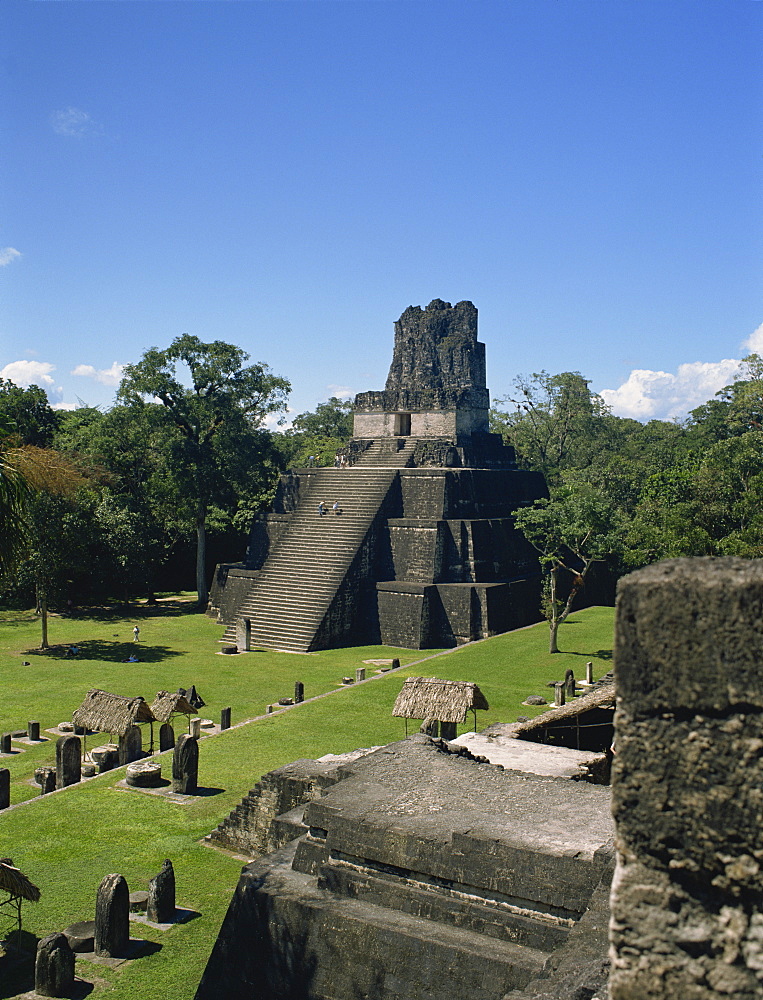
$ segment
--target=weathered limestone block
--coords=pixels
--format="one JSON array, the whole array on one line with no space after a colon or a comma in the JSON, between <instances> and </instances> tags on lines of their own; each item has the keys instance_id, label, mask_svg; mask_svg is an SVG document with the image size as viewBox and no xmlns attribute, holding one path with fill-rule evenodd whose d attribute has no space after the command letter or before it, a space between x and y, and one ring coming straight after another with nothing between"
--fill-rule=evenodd
<instances>
[{"instance_id":1,"label":"weathered limestone block","mask_svg":"<svg viewBox=\"0 0 763 1000\"><path fill-rule=\"evenodd\" d=\"M173 727L168 722L161 725L159 733L159 741L160 753L174 748L175 744L175 736Z\"/></svg>"},{"instance_id":2,"label":"weathered limestone block","mask_svg":"<svg viewBox=\"0 0 763 1000\"><path fill-rule=\"evenodd\" d=\"M386 385L386 391L457 388L476 387L484 388L486 384L485 346L477 341L477 309L471 302L463 301L453 306L436 298L423 310L418 306L408 307L394 324L395 334L393 357Z\"/></svg>"},{"instance_id":3,"label":"weathered limestone block","mask_svg":"<svg viewBox=\"0 0 763 1000\"><path fill-rule=\"evenodd\" d=\"M47 794L56 790L56 769L50 766L42 766L34 770L35 780L41 787L41 794Z\"/></svg>"},{"instance_id":4,"label":"weathered limestone block","mask_svg":"<svg viewBox=\"0 0 763 1000\"><path fill-rule=\"evenodd\" d=\"M142 754L142 736L140 727L136 725L131 725L127 731L119 740L119 761L120 765L128 764L139 760Z\"/></svg>"},{"instance_id":5,"label":"weathered limestone block","mask_svg":"<svg viewBox=\"0 0 763 1000\"><path fill-rule=\"evenodd\" d=\"M176 887L174 870L170 860L166 858L159 873L149 881L149 887L147 905L147 916L149 920L159 923L168 923L174 921L176 905Z\"/></svg>"},{"instance_id":6,"label":"weathered limestone block","mask_svg":"<svg viewBox=\"0 0 763 1000\"><path fill-rule=\"evenodd\" d=\"M617 823L618 859L613 896L611 1000L707 1000L725 995L747 1000L763 995L763 712L763 562L735 559L671 560L627 576L619 586L615 647L615 670L618 698L612 805Z\"/></svg>"},{"instance_id":7,"label":"weathered limestone block","mask_svg":"<svg viewBox=\"0 0 763 1000\"><path fill-rule=\"evenodd\" d=\"M184 734L178 740L175 746L173 757L172 783L173 792L181 794L195 794L198 786L198 741L196 737Z\"/></svg>"},{"instance_id":8,"label":"weathered limestone block","mask_svg":"<svg viewBox=\"0 0 763 1000\"><path fill-rule=\"evenodd\" d=\"M74 983L75 957L67 938L63 933L52 933L38 942L35 965L35 992L40 995L59 998L70 996Z\"/></svg>"},{"instance_id":9,"label":"weathered limestone block","mask_svg":"<svg viewBox=\"0 0 763 1000\"><path fill-rule=\"evenodd\" d=\"M119 957L126 953L129 943L129 888L123 876L119 874L110 874L103 879L98 889L96 902L94 943L96 956Z\"/></svg>"},{"instance_id":10,"label":"weathered limestone block","mask_svg":"<svg viewBox=\"0 0 763 1000\"><path fill-rule=\"evenodd\" d=\"M61 736L56 743L56 787L59 789L81 781L81 739L77 735Z\"/></svg>"}]
</instances>

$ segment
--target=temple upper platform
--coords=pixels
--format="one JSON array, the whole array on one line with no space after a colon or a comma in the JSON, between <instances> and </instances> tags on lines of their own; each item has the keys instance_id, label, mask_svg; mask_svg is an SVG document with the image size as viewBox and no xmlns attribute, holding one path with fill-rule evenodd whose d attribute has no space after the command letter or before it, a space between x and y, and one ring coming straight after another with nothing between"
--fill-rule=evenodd
<instances>
[{"instance_id":1,"label":"temple upper platform","mask_svg":"<svg viewBox=\"0 0 763 1000\"><path fill-rule=\"evenodd\" d=\"M436 298L425 309L411 305L394 325L395 334L393 357L384 391L361 392L354 400L354 438L365 439L399 437L451 439L454 443L463 444L474 434L488 434L489 394L486 383L485 345L477 341L477 309L470 301L461 301L454 306Z\"/></svg>"}]
</instances>

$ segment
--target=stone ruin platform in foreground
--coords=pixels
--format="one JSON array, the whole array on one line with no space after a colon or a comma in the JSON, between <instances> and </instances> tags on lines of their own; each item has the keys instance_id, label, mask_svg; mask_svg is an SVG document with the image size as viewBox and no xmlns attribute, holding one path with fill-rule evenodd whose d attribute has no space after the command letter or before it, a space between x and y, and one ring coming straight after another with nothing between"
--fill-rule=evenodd
<instances>
[{"instance_id":1,"label":"stone ruin platform in foreground","mask_svg":"<svg viewBox=\"0 0 763 1000\"><path fill-rule=\"evenodd\" d=\"M306 806L307 833L245 867L197 994L197 1000L219 997L252 998L421 1000L447 994L472 1000L556 996L544 989L569 966L577 987L600 986L606 965L607 894L614 860L609 788L567 778L539 776L494 766L441 741L418 735L381 749L339 768L340 780Z\"/></svg>"}]
</instances>

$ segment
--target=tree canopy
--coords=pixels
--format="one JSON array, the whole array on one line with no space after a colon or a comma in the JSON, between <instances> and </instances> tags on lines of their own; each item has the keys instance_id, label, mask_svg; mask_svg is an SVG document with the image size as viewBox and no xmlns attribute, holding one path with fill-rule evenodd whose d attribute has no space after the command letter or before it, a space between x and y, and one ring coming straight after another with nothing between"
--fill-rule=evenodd
<instances>
[{"instance_id":1,"label":"tree canopy","mask_svg":"<svg viewBox=\"0 0 763 1000\"><path fill-rule=\"evenodd\" d=\"M126 367L117 395L121 401L139 410L158 405L152 401L158 399L169 421L178 433L171 445L170 454L175 480L182 501L193 506L197 538L196 587L200 606L207 603L206 560L206 528L211 506L220 488L235 481L241 487L257 478L251 474L259 456L269 448L269 436L260 433L266 415L284 411L291 383L273 374L265 363L244 366L250 356L239 348L221 341L203 343L196 337L184 333L165 350L149 349L137 364Z\"/></svg>"}]
</instances>

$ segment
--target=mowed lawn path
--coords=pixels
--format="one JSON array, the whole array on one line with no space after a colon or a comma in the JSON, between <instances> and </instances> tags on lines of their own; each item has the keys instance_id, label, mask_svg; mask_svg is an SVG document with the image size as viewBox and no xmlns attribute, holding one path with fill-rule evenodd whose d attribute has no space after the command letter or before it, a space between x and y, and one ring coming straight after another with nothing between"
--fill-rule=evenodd
<instances>
[{"instance_id":1,"label":"mowed lawn path","mask_svg":"<svg viewBox=\"0 0 763 1000\"><path fill-rule=\"evenodd\" d=\"M25 944L79 920L93 919L96 889L106 873L121 872L132 890L145 888L166 857L172 860L177 878L177 903L202 915L163 933L133 922L132 935L155 943L153 953L114 969L77 959L77 975L96 984L92 995L127 1000L191 1000L240 873L241 860L202 845L199 841L225 817L263 773L301 757L313 757L396 741L404 736L404 722L390 715L405 676L420 675L477 682L488 700L491 710L478 713L478 728L542 711L521 704L529 694L551 695L547 683L562 679L568 667L583 677L586 660L593 660L597 679L611 668L613 608L591 608L574 614L560 630L560 655L548 655L548 626L544 623L444 653L357 646L307 655L265 652L225 656L217 653L221 629L213 620L194 612L190 597L175 597L154 608L138 605L122 616L112 609L51 620L50 642L58 647L45 654L32 651L39 642L39 622L31 612L0 612L0 732L25 729L28 720L39 720L42 731L68 718L90 688L97 687L125 696L141 695L150 702L158 690L195 686L207 704L199 713L218 722L221 708L231 705L234 729L200 741L199 783L203 793L184 806L146 793L118 788L124 768L41 798L31 780L35 766L55 761L55 740L0 759L11 771L11 810L0 813L0 857L8 857L42 889L40 903L23 905ZM0 1000L32 987L29 963L12 968L7 959L0 959ZM265 706L293 693L295 680L303 682L307 699L330 692L335 693L262 718ZM401 670L377 676L367 659L400 657ZM370 682L343 686L340 680L365 665ZM81 654L75 659L64 657L64 644L77 644ZM11 921L7 913L0 917L0 939ZM140 663L124 663L137 646ZM171 757L164 755L164 775L170 771ZM136 623L141 631L136 645L132 633ZM90 736L89 747L106 740Z\"/></svg>"}]
</instances>

